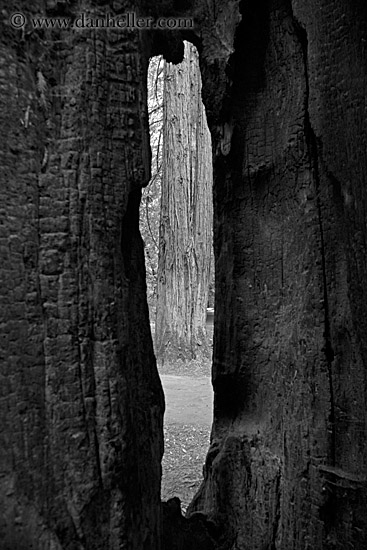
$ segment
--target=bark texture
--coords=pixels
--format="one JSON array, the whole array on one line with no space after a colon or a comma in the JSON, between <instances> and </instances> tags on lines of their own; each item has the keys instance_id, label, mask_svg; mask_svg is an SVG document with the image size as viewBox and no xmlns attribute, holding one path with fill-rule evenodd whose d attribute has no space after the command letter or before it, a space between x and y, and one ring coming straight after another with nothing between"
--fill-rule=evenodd
<instances>
[{"instance_id":1,"label":"bark texture","mask_svg":"<svg viewBox=\"0 0 367 550\"><path fill-rule=\"evenodd\" d=\"M155 350L159 361L174 360L178 357L187 360L209 354L205 326L212 260L212 183L213 179L212 170L211 139L201 98L201 79L197 50L192 44L185 42L185 58L178 66L165 62L164 71L163 115L163 148L161 202L156 324L155 329Z\"/></svg>"},{"instance_id":2,"label":"bark texture","mask_svg":"<svg viewBox=\"0 0 367 550\"><path fill-rule=\"evenodd\" d=\"M366 10L362 3L334 1L309 2L279 1L241 3L242 21L236 33L235 50L227 66L227 92L222 110L209 109L217 99L215 82L220 76L203 52L203 83L216 157L214 166L216 287L213 382L215 392L214 421L210 451L207 457L205 483L190 510L201 510L228 526L228 548L245 550L276 549L365 549L367 537L366 496L366 295L366 66Z\"/></svg>"},{"instance_id":3,"label":"bark texture","mask_svg":"<svg viewBox=\"0 0 367 550\"><path fill-rule=\"evenodd\" d=\"M138 33L115 30L46 31L22 33L11 28L5 16L1 44L1 128L7 139L1 143L1 193L2 213L1 238L1 309L0 536L2 550L43 549L151 549L160 547L160 460L163 452L162 439L163 394L155 366L146 305L143 249L138 227L140 188L148 182L150 165L146 109L146 56ZM31 7L24 1L20 8L27 16L44 14L41 2ZM89 15L104 14L84 5Z\"/></svg>"},{"instance_id":4,"label":"bark texture","mask_svg":"<svg viewBox=\"0 0 367 550\"><path fill-rule=\"evenodd\" d=\"M160 531L165 535L164 545L179 544L169 527L173 516L188 547L198 539L215 548L217 535L222 550L365 550L367 541L366 373L367 355L366 173L367 17L365 2L338 0L251 0L243 2L185 4L186 14L195 17L196 29L191 33L98 31L16 31L7 24L10 8L2 4L3 23L0 37L1 141L0 310L0 536L1 550L160 549ZM145 293L143 253L138 227L140 188L149 180L145 85L148 50L179 62L185 36L199 46L204 96L214 147L214 197L216 288L213 381L215 393L214 421L203 485L190 510L200 512L189 524L182 520L177 505L164 507L164 530L159 495L163 398L153 355ZM17 2L21 11L41 14L45 4ZM162 15L174 15L173 6L168 1L151 7ZM124 13L139 6L116 1L112 8ZM74 4L47 2L49 8L76 9ZM192 526L193 537L188 538L187 525Z\"/></svg>"}]
</instances>

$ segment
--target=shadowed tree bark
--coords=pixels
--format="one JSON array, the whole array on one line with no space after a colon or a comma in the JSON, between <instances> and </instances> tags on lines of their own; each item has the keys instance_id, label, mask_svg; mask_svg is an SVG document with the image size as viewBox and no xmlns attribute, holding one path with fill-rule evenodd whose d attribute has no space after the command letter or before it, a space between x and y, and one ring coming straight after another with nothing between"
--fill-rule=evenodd
<instances>
[{"instance_id":1,"label":"shadowed tree bark","mask_svg":"<svg viewBox=\"0 0 367 550\"><path fill-rule=\"evenodd\" d=\"M339 0L271 0L261 3L241 2L187 4L187 14L196 20L194 33L107 30L21 32L9 26L10 7L3 5L0 40L1 140L0 311L0 539L3 550L50 549L160 549L161 511L159 496L163 398L153 355L146 302L142 243L138 229L140 189L149 179L145 84L148 56L163 53L169 60L180 61L181 38L188 37L199 46L205 102L214 150L214 227L216 287L213 381L215 393L214 422L203 487L190 509L200 513L190 523L197 541L203 524L209 546L219 532L222 549L365 550L367 541L366 372L367 357L366 172L366 71L367 16L364 2ZM188 546L187 530L175 503L165 516L174 516ZM43 14L44 3L18 3L20 11ZM153 15L173 15L156 4L151 8ZM115 4L115 9L134 11L136 4ZM164 531L172 539L172 530L166 523ZM75 5L57 4L67 10Z\"/></svg>"},{"instance_id":2,"label":"shadowed tree bark","mask_svg":"<svg viewBox=\"0 0 367 550\"><path fill-rule=\"evenodd\" d=\"M1 550L44 549L158 549L160 537L160 460L163 452L162 435L163 395L155 364L149 329L142 241L137 227L141 186L148 182L150 166L145 86L147 61L138 33L115 30L35 31L29 23L24 33L9 26L10 8L4 8L1 37L1 126L6 139L1 142L2 263L1 308L0 527ZM25 2L18 4L27 17L45 15L42 2L29 5ZM89 17L105 13L88 5Z\"/></svg>"},{"instance_id":3,"label":"shadowed tree bark","mask_svg":"<svg viewBox=\"0 0 367 550\"><path fill-rule=\"evenodd\" d=\"M201 98L201 79L197 52L194 46L186 42L184 62L176 66L165 62L164 75L163 114L163 149L161 207L158 273L158 293L155 330L155 351L159 361L174 361L178 358L188 361L199 356L206 357L209 353L205 324L212 261L212 170L211 139Z\"/></svg>"},{"instance_id":4,"label":"shadowed tree bark","mask_svg":"<svg viewBox=\"0 0 367 550\"><path fill-rule=\"evenodd\" d=\"M213 382L215 394L213 431L203 488L190 510L200 509L228 526L229 548L253 549L326 549L365 548L367 540L366 491L367 484L366 409L366 280L366 101L366 9L360 2L292 1L242 2L242 21L236 32L235 50L227 66L227 97L222 110L210 108L219 99L215 83L220 76L211 60L203 62L204 95L216 156L214 167L214 235L216 264L216 289Z\"/></svg>"}]
</instances>

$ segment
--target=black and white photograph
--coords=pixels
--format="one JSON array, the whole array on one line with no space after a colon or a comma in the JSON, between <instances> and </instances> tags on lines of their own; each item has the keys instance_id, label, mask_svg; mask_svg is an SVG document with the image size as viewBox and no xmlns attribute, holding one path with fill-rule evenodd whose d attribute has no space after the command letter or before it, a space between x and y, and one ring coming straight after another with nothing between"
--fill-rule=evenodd
<instances>
[{"instance_id":1,"label":"black and white photograph","mask_svg":"<svg viewBox=\"0 0 367 550\"><path fill-rule=\"evenodd\" d=\"M0 550L367 550L367 0L0 0Z\"/></svg>"}]
</instances>

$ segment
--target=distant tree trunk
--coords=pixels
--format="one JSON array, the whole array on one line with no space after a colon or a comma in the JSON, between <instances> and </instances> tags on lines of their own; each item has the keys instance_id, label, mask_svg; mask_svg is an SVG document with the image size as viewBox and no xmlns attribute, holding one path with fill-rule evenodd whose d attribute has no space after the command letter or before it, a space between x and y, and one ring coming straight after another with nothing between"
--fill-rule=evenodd
<instances>
[{"instance_id":1,"label":"distant tree trunk","mask_svg":"<svg viewBox=\"0 0 367 550\"><path fill-rule=\"evenodd\" d=\"M158 277L158 298L156 320L156 353L159 360L171 357L193 358L208 352L205 325L210 277L212 249L212 172L211 139L201 98L201 78L196 49L191 44L185 43L185 60L179 65L165 64L164 93L164 145Z\"/></svg>"},{"instance_id":2,"label":"distant tree trunk","mask_svg":"<svg viewBox=\"0 0 367 550\"><path fill-rule=\"evenodd\" d=\"M162 145L163 137L163 77L164 61L162 56L156 56L150 59L148 73L148 103L150 138L150 144L152 153L151 172L151 180L143 192L142 199L142 207L140 211L140 228L144 243L146 266L147 300L153 327L156 309L157 291L158 252L160 216L161 190Z\"/></svg>"}]
</instances>

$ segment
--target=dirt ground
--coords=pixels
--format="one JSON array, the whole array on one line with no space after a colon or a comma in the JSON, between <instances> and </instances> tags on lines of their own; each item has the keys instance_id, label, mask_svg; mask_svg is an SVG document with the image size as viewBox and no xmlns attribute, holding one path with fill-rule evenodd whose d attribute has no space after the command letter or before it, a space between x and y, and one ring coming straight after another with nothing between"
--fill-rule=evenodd
<instances>
[{"instance_id":1,"label":"dirt ground","mask_svg":"<svg viewBox=\"0 0 367 550\"><path fill-rule=\"evenodd\" d=\"M213 393L210 378L206 377L195 377L171 375L161 375L161 379L165 395L166 404L165 421L166 424L192 425L210 428L212 421L212 409Z\"/></svg>"},{"instance_id":2,"label":"dirt ground","mask_svg":"<svg viewBox=\"0 0 367 550\"><path fill-rule=\"evenodd\" d=\"M192 376L185 375L178 369L179 374L161 374L162 385L165 393L166 409L164 427L165 450L162 465L162 501L176 496L180 498L184 512L202 482L202 471L207 451L209 446L210 430L212 419L212 411L213 393L207 365L205 367L207 376L202 376L203 368L191 370Z\"/></svg>"}]
</instances>

